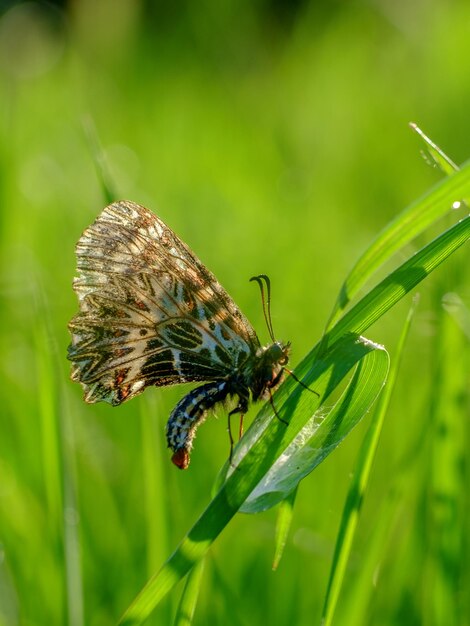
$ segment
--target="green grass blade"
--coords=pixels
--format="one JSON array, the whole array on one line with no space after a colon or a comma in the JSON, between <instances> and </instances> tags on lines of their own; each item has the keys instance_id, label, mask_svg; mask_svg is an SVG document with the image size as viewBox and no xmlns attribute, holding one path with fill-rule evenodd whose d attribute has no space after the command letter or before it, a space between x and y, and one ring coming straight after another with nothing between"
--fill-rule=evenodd
<instances>
[{"instance_id":1,"label":"green grass blade","mask_svg":"<svg viewBox=\"0 0 470 626\"><path fill-rule=\"evenodd\" d=\"M68 622L72 626L83 626L83 604L80 556L80 549L76 521L72 519L77 508L74 486L74 473L71 465L72 455L64 453L64 443L70 434L67 430L68 407L64 398L63 385L58 383L57 372L60 368L55 339L50 330L49 308L42 302L43 294L38 297L37 317L40 321L35 328L36 365L38 376L38 404L41 423L42 447L42 464L47 503L48 532L44 539L47 544L49 533L56 543L56 548L60 556L61 579L63 586L63 596Z\"/></svg>"},{"instance_id":2,"label":"green grass blade","mask_svg":"<svg viewBox=\"0 0 470 626\"><path fill-rule=\"evenodd\" d=\"M297 488L295 488L288 496L281 501L278 510L276 528L275 550L272 568L275 571L278 567L286 545L288 535L292 522L295 502L297 494Z\"/></svg>"},{"instance_id":3,"label":"green grass blade","mask_svg":"<svg viewBox=\"0 0 470 626\"><path fill-rule=\"evenodd\" d=\"M359 453L356 467L343 512L336 543L330 575L326 593L322 616L322 626L331 626L337 602L346 571L360 512L364 498L384 421L389 405L400 365L402 352L405 345L415 307L415 303L411 308L402 330L397 349L395 359L390 371L388 382L381 396L370 426Z\"/></svg>"},{"instance_id":4,"label":"green grass blade","mask_svg":"<svg viewBox=\"0 0 470 626\"><path fill-rule=\"evenodd\" d=\"M178 607L174 623L174 626L189 626L193 623L193 618L199 594L204 568L205 560L201 559L193 568L188 575L179 606Z\"/></svg>"},{"instance_id":5,"label":"green grass blade","mask_svg":"<svg viewBox=\"0 0 470 626\"><path fill-rule=\"evenodd\" d=\"M384 262L388 260L393 254L412 240L434 222L449 212L454 202L470 197L470 162L467 162L461 170L440 182L422 197L408 207L384 228L373 243L359 259L347 277L341 288L338 298L327 325L327 331L331 329L333 325L359 290Z\"/></svg>"},{"instance_id":6,"label":"green grass blade","mask_svg":"<svg viewBox=\"0 0 470 626\"><path fill-rule=\"evenodd\" d=\"M150 576L159 565L159 554L168 554L168 536L169 532L167 510L160 504L168 499L165 489L167 483L163 463L164 456L161 452L158 443L160 439L158 430L157 417L158 412L152 402L153 398L145 397L141 404L142 448L142 478L144 486L144 501L145 505L147 570Z\"/></svg>"},{"instance_id":7,"label":"green grass blade","mask_svg":"<svg viewBox=\"0 0 470 626\"><path fill-rule=\"evenodd\" d=\"M462 406L469 406L469 388L470 352L467 338L452 318L442 308L439 316L435 343L433 387L429 400L430 438L429 470L423 482L426 505L425 509L427 557L424 563L423 580L425 615L430 623L444 623L450 626L457 626L468 622L468 600L456 593L456 589L464 589L467 569L463 567L462 556L467 539L468 521L468 472L461 463L468 456L468 421L462 418Z\"/></svg>"},{"instance_id":8,"label":"green grass blade","mask_svg":"<svg viewBox=\"0 0 470 626\"><path fill-rule=\"evenodd\" d=\"M362 333L376 321L405 295L423 280L454 252L470 238L470 217L467 216L424 247L383 280L341 318L341 319L326 336L324 344L335 340L346 332Z\"/></svg>"},{"instance_id":9,"label":"green grass blade","mask_svg":"<svg viewBox=\"0 0 470 626\"><path fill-rule=\"evenodd\" d=\"M426 149L432 161L445 174L450 176L450 175L459 170L459 167L444 153L440 147L436 144L414 123L410 123L410 126L418 135L423 141L425 143Z\"/></svg>"}]
</instances>

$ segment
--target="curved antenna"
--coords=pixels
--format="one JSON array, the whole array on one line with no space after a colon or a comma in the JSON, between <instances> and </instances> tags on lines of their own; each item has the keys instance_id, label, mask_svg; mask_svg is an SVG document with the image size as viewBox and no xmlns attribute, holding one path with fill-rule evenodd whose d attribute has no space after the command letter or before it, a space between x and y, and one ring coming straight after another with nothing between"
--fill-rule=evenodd
<instances>
[{"instance_id":1,"label":"curved antenna","mask_svg":"<svg viewBox=\"0 0 470 626\"><path fill-rule=\"evenodd\" d=\"M256 281L260 287L264 317L265 319L269 334L273 342L275 342L275 338L273 330L271 315L271 309L270 305L271 299L271 285L269 277L264 274L263 274L250 278L250 282L252 281ZM263 279L266 285L266 290L267 298L265 295Z\"/></svg>"}]
</instances>

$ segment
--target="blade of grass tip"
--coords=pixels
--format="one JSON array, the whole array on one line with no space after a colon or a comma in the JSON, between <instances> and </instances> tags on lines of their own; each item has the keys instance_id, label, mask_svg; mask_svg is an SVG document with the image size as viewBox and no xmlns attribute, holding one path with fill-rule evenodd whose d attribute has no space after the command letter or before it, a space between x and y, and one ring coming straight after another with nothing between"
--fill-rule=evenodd
<instances>
[{"instance_id":1,"label":"blade of grass tip","mask_svg":"<svg viewBox=\"0 0 470 626\"><path fill-rule=\"evenodd\" d=\"M289 531L292 523L294 511L294 507L298 489L297 487L280 503L277 516L275 552L272 566L272 570L277 570L285 548Z\"/></svg>"},{"instance_id":2,"label":"blade of grass tip","mask_svg":"<svg viewBox=\"0 0 470 626\"><path fill-rule=\"evenodd\" d=\"M470 161L467 161L458 172L441 181L419 199L411 204L384 228L369 247L358 260L348 275L342 286L326 327L326 331L330 330L359 290L383 264L390 259L392 255L415 238L434 222L449 212L449 210L459 208L462 204L463 199L470 197Z\"/></svg>"},{"instance_id":3,"label":"blade of grass tip","mask_svg":"<svg viewBox=\"0 0 470 626\"><path fill-rule=\"evenodd\" d=\"M177 611L174 622L174 626L189 626L192 624L195 610L197 603L201 586L205 563L205 559L201 559L188 574L185 585Z\"/></svg>"},{"instance_id":4,"label":"blade of grass tip","mask_svg":"<svg viewBox=\"0 0 470 626\"><path fill-rule=\"evenodd\" d=\"M423 140L426 145L426 148L432 160L444 174L449 175L459 170L459 167L443 152L441 148L430 139L414 122L410 122L409 125L412 130L417 133L419 137Z\"/></svg>"},{"instance_id":5,"label":"blade of grass tip","mask_svg":"<svg viewBox=\"0 0 470 626\"><path fill-rule=\"evenodd\" d=\"M95 125L91 116L87 115L82 118L82 125L84 132L94 163L97 175L106 204L109 204L116 200L117 196L108 169L105 156L99 140Z\"/></svg>"},{"instance_id":6,"label":"blade of grass tip","mask_svg":"<svg viewBox=\"0 0 470 626\"><path fill-rule=\"evenodd\" d=\"M410 126L425 143L427 152L429 155L433 163L445 174L449 176L460 169L444 152L441 148L430 139L415 123L411 122ZM460 206L468 208L468 198L457 201L453 204L452 208L460 208Z\"/></svg>"},{"instance_id":7,"label":"blade of grass tip","mask_svg":"<svg viewBox=\"0 0 470 626\"><path fill-rule=\"evenodd\" d=\"M383 391L358 456L357 463L352 482L348 492L337 537L331 570L326 592L322 615L322 626L331 626L340 592L344 579L362 504L367 487L373 462L375 457L385 417L387 412L401 362L401 358L408 334L412 318L418 301L418 297L415 297L402 330L398 344L395 358L390 370L388 382Z\"/></svg>"}]
</instances>

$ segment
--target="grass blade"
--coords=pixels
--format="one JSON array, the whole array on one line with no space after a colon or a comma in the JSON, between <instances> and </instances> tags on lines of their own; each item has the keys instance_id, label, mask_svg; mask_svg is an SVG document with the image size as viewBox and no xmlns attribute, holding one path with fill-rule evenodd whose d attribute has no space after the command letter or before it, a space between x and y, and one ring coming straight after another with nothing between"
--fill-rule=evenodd
<instances>
[{"instance_id":1,"label":"grass blade","mask_svg":"<svg viewBox=\"0 0 470 626\"><path fill-rule=\"evenodd\" d=\"M283 499L279 506L276 527L276 531L275 552L272 567L273 571L277 569L281 560L287 540L288 534L292 523L294 507L297 494L297 488L295 488L287 497Z\"/></svg>"},{"instance_id":2,"label":"grass blade","mask_svg":"<svg viewBox=\"0 0 470 626\"><path fill-rule=\"evenodd\" d=\"M166 508L160 505L167 500L167 495L164 490L167 482L162 460L164 456L158 448L159 436L156 416L158 412L151 402L152 398L145 398L141 404L142 446L142 477L144 485L144 497L146 516L146 543L147 565L148 574L153 573L158 565L158 559L160 554L168 552L168 536L169 532Z\"/></svg>"},{"instance_id":3,"label":"grass blade","mask_svg":"<svg viewBox=\"0 0 470 626\"><path fill-rule=\"evenodd\" d=\"M469 407L469 389L470 355L467 338L451 316L441 308L435 342L433 388L429 401L430 431L430 441L429 468L423 488L425 503L424 512L427 532L425 538L427 548L423 574L423 596L424 614L429 623L443 623L453 626L468 623L468 600L455 589L466 589L465 577L468 583L468 569L463 565L462 554L467 541L468 503L468 470L462 464L468 453L468 423L463 419L462 406Z\"/></svg>"},{"instance_id":4,"label":"grass blade","mask_svg":"<svg viewBox=\"0 0 470 626\"><path fill-rule=\"evenodd\" d=\"M374 288L347 313L341 319L326 336L326 344L348 332L362 333L376 321L407 293L416 286L470 238L470 217L467 216L428 244L388 276Z\"/></svg>"},{"instance_id":5,"label":"grass blade","mask_svg":"<svg viewBox=\"0 0 470 626\"><path fill-rule=\"evenodd\" d=\"M450 175L459 170L459 167L444 153L440 147L436 144L414 123L410 123L410 126L424 142L426 146L426 149L433 163L446 175Z\"/></svg>"},{"instance_id":6,"label":"grass blade","mask_svg":"<svg viewBox=\"0 0 470 626\"><path fill-rule=\"evenodd\" d=\"M461 170L440 182L422 197L408 207L383 229L374 242L358 260L347 277L341 288L338 298L327 325L327 331L331 329L333 325L358 291L377 270L387 260L397 251L415 238L434 222L448 213L454 202L470 197L470 162L467 162Z\"/></svg>"},{"instance_id":7,"label":"grass blade","mask_svg":"<svg viewBox=\"0 0 470 626\"><path fill-rule=\"evenodd\" d=\"M55 340L49 326L50 322L46 306L42 303L42 294L38 297L37 316L41 321L35 327L36 364L38 375L38 400L42 440L42 463L47 502L48 534L55 539L60 557L61 580L63 585L63 595L68 622L72 626L83 626L83 602L79 538L74 514L77 510L75 489L74 469L72 465L72 455L64 453L64 442L69 439L68 425L69 413L62 385L57 383L57 373L60 369ZM47 535L43 541L49 540ZM58 395L57 389L62 390Z\"/></svg>"},{"instance_id":8,"label":"grass blade","mask_svg":"<svg viewBox=\"0 0 470 626\"><path fill-rule=\"evenodd\" d=\"M390 402L400 364L402 352L407 338L416 303L416 299L402 330L396 353L396 357L392 366L388 382L381 396L370 426L359 453L356 468L343 511L342 517L336 543L330 575L328 583L322 615L322 626L331 626L338 598L345 575L359 516L376 452L384 421Z\"/></svg>"},{"instance_id":9,"label":"grass blade","mask_svg":"<svg viewBox=\"0 0 470 626\"><path fill-rule=\"evenodd\" d=\"M195 566L188 575L179 606L178 607L176 617L174 622L174 626L189 626L193 623L193 618L199 594L204 568L205 561L202 558Z\"/></svg>"}]
</instances>

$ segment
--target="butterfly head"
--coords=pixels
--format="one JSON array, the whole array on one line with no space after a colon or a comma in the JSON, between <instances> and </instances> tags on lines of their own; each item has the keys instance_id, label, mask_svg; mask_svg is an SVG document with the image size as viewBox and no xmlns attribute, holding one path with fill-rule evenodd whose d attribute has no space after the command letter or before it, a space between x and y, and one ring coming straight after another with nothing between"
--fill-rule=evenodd
<instances>
[{"instance_id":1,"label":"butterfly head","mask_svg":"<svg viewBox=\"0 0 470 626\"><path fill-rule=\"evenodd\" d=\"M272 344L264 348L264 358L267 364L276 365L282 368L283 366L287 365L289 360L290 346L291 346L290 342L284 343L280 341L277 341Z\"/></svg>"},{"instance_id":2,"label":"butterfly head","mask_svg":"<svg viewBox=\"0 0 470 626\"><path fill-rule=\"evenodd\" d=\"M282 380L284 369L288 362L290 349L290 343L284 343L280 341L277 341L267 346L260 348L257 352L255 361L253 365L253 371L249 385L252 391L253 399L256 400L261 397L267 397L267 391L276 387Z\"/></svg>"}]
</instances>

